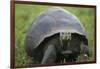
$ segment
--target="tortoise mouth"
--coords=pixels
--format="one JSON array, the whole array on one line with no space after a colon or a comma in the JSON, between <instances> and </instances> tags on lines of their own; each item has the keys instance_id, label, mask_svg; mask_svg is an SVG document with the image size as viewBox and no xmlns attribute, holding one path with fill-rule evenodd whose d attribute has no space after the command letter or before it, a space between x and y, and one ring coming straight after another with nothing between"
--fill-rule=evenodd
<instances>
[{"instance_id":1,"label":"tortoise mouth","mask_svg":"<svg viewBox=\"0 0 100 69\"><path fill-rule=\"evenodd\" d=\"M72 51L68 50L64 51L62 51L61 54L65 55L72 54Z\"/></svg>"}]
</instances>

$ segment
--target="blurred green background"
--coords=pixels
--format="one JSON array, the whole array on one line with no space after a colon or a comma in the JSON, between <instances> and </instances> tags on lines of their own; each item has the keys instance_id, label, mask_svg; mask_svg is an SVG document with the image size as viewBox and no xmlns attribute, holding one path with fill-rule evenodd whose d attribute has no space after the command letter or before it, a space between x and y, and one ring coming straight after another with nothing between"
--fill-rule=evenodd
<instances>
[{"instance_id":1,"label":"blurred green background","mask_svg":"<svg viewBox=\"0 0 100 69\"><path fill-rule=\"evenodd\" d=\"M28 64L34 64L34 61L32 61L32 58L28 56L25 50L24 45L24 41L27 30L30 26L31 26L32 22L40 12L44 11L52 6L42 5L37 5L21 4L15 4L15 64L16 66L20 66ZM93 61L94 59L94 13L95 9L93 8L73 7L61 6L64 8L75 15L76 16L77 16L85 28L88 36L89 46L90 50L91 50L90 54L89 61ZM81 56L80 56L78 61L80 61L81 63L82 59Z\"/></svg>"}]
</instances>

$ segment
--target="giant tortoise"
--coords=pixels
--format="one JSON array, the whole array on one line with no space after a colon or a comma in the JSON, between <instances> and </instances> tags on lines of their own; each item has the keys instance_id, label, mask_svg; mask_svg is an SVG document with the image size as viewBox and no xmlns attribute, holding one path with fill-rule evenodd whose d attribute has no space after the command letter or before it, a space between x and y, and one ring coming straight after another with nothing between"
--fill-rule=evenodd
<instances>
[{"instance_id":1,"label":"giant tortoise","mask_svg":"<svg viewBox=\"0 0 100 69\"><path fill-rule=\"evenodd\" d=\"M47 64L56 63L73 62L77 61L78 56L81 54L82 54L86 57L88 57L89 51L88 46L88 42L87 35L83 26L76 16L66 10L62 9L64 8L56 7L52 7L45 11L40 13L33 22L33 23L29 29L28 30L26 36L25 43L25 47L28 54L30 56L34 58L34 60L41 64Z\"/></svg>"}]
</instances>

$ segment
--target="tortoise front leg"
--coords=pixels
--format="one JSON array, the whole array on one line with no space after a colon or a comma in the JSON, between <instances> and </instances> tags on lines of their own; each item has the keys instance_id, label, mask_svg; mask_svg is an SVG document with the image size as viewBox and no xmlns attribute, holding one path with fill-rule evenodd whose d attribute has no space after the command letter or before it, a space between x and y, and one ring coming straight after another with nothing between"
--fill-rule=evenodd
<instances>
[{"instance_id":1,"label":"tortoise front leg","mask_svg":"<svg viewBox=\"0 0 100 69\"><path fill-rule=\"evenodd\" d=\"M89 54L89 50L88 46L83 44L82 47L81 51L82 49L83 59L84 61L88 61Z\"/></svg>"},{"instance_id":2,"label":"tortoise front leg","mask_svg":"<svg viewBox=\"0 0 100 69\"><path fill-rule=\"evenodd\" d=\"M44 54L43 59L41 63L42 64L50 64L55 63L56 57L56 50L54 45L49 45L46 49Z\"/></svg>"}]
</instances>

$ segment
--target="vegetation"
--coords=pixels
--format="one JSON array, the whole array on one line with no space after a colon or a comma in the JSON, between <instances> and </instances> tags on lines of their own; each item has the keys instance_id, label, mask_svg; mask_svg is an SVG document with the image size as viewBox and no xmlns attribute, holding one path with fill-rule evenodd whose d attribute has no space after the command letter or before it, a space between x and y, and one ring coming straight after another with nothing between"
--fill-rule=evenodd
<instances>
[{"instance_id":1,"label":"vegetation","mask_svg":"<svg viewBox=\"0 0 100 69\"><path fill-rule=\"evenodd\" d=\"M24 46L24 42L27 30L30 26L31 26L32 22L37 15L41 12L49 8L50 7L52 6L35 5L21 4L16 4L15 7L15 65L18 66L19 66L27 64L31 64L35 62L31 60L33 59L32 58L28 56L25 50ZM63 6L63 8L64 8L78 17L79 19L83 24L86 30L88 37L89 42L87 43L89 43L89 47L91 50L91 54L89 58L89 61L93 61L94 59L94 9L92 8L88 8L72 7ZM81 59L80 57L78 61L81 61Z\"/></svg>"}]
</instances>

